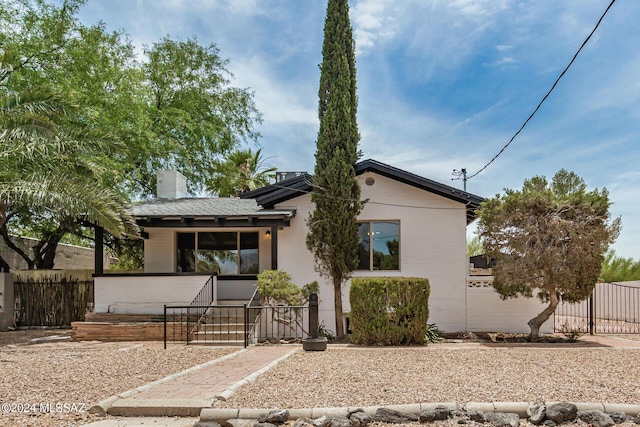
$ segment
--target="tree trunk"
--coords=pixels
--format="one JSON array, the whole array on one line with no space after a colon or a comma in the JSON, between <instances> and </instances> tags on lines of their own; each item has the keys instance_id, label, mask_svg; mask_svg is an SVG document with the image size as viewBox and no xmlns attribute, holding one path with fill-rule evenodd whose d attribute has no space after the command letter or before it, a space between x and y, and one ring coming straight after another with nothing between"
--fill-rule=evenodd
<instances>
[{"instance_id":1,"label":"tree trunk","mask_svg":"<svg viewBox=\"0 0 640 427\"><path fill-rule=\"evenodd\" d=\"M546 308L539 314L528 322L530 329L529 341L537 341L539 338L539 332L540 328L549 318L555 311L559 303L559 298L555 290L550 293L550 302L548 307Z\"/></svg>"},{"instance_id":2,"label":"tree trunk","mask_svg":"<svg viewBox=\"0 0 640 427\"><path fill-rule=\"evenodd\" d=\"M342 299L342 295L341 291L342 287L342 281L335 278L333 279L334 291L334 305L336 325L336 339L342 339L345 334L343 324Z\"/></svg>"},{"instance_id":3,"label":"tree trunk","mask_svg":"<svg viewBox=\"0 0 640 427\"><path fill-rule=\"evenodd\" d=\"M0 256L0 272L8 272L10 271L10 267L6 260Z\"/></svg>"},{"instance_id":4,"label":"tree trunk","mask_svg":"<svg viewBox=\"0 0 640 427\"><path fill-rule=\"evenodd\" d=\"M17 253L26 263L29 270L33 269L35 265L34 260L30 259L26 252L16 245L11 240L9 236L8 231L6 227L6 223L0 227L0 235L3 239L7 247ZM11 267L7 264L5 260L5 264L9 267Z\"/></svg>"}]
</instances>

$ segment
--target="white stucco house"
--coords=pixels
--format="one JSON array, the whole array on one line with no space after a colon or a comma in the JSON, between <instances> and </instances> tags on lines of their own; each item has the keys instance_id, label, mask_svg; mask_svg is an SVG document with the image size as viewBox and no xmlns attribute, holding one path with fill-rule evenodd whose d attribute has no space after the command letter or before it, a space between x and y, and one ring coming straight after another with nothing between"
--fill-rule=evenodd
<instances>
[{"instance_id":1,"label":"white stucco house","mask_svg":"<svg viewBox=\"0 0 640 427\"><path fill-rule=\"evenodd\" d=\"M95 311L99 313L162 314L164 304L189 304L212 274L217 274L216 301L249 299L252 295L257 274L266 269L282 269L291 274L293 281L301 286L316 279L320 284L320 318L331 330L335 324L332 284L315 272L313 255L306 249L307 219L313 208L310 196L311 176L304 174L244 194L239 198L187 198L184 178L176 172L165 172L159 176L157 199L133 206L132 213L143 231L145 259L144 272L135 274L116 274L104 272L98 260L101 250L96 250ZM428 278L431 286L430 321L446 332L470 331L528 332L527 322L544 308L536 298L501 301L490 285L490 278L469 277L469 261L466 255L466 228L475 218L475 212L483 198L373 160L363 160L356 165L363 200L368 200L358 219L361 239L359 265L352 277L387 276L411 276ZM346 323L349 310L349 283L342 290ZM553 324L544 324L541 332L552 332Z\"/></svg>"}]
</instances>

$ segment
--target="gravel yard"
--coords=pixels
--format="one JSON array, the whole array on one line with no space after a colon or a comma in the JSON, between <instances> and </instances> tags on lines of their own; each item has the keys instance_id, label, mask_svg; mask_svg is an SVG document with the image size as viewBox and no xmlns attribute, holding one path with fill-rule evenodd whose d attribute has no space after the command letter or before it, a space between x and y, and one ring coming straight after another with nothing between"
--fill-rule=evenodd
<instances>
[{"instance_id":1,"label":"gravel yard","mask_svg":"<svg viewBox=\"0 0 640 427\"><path fill-rule=\"evenodd\" d=\"M96 417L88 414L89 407L103 399L235 351L240 348L216 348L173 346L164 351L161 342L119 343L79 342L59 343L0 347L0 403L12 405L11 413L0 413L0 426L77 426L93 421ZM20 340L25 341L35 336L47 334L30 331L0 332L0 340L5 343ZM3 404L3 412L8 408Z\"/></svg>"},{"instance_id":2,"label":"gravel yard","mask_svg":"<svg viewBox=\"0 0 640 427\"><path fill-rule=\"evenodd\" d=\"M396 348L374 349L330 347L326 352L299 352L258 378L256 382L243 387L225 403L224 407L236 408L241 407L272 408L366 406L428 402L438 402L545 401L640 403L640 350L629 350L598 348L570 348L560 349L524 348L457 348L433 345L426 348Z\"/></svg>"},{"instance_id":3,"label":"gravel yard","mask_svg":"<svg viewBox=\"0 0 640 427\"><path fill-rule=\"evenodd\" d=\"M282 408L338 406L365 406L424 402L513 401L551 401L640 403L640 350L589 347L579 348L494 348L452 344L433 345L423 348L365 348L332 346L325 352L298 352L238 391L222 407ZM0 404L37 405L33 407L20 406L21 411L28 409L36 413L15 412L0 414L0 426L78 426L98 419L86 412L90 406L108 397L240 349L171 346L165 351L160 343L130 343L72 342L11 346L6 344L48 334L36 331L0 332ZM60 413L42 413L40 404L54 412L58 403ZM454 425L444 421L437 426Z\"/></svg>"}]
</instances>

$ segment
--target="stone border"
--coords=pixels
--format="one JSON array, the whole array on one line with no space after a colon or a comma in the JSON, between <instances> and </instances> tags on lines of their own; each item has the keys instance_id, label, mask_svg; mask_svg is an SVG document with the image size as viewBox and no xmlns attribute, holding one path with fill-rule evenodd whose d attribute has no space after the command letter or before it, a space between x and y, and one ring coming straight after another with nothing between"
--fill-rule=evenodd
<instances>
[{"instance_id":1,"label":"stone border","mask_svg":"<svg viewBox=\"0 0 640 427\"><path fill-rule=\"evenodd\" d=\"M110 397L101 401L89 408L89 413L101 416L105 416L113 404L120 399L126 399L149 389L154 386L186 375L204 368L218 363L235 357L247 351L248 350L243 348L232 353L212 360L192 367L182 371L124 392Z\"/></svg>"},{"instance_id":2,"label":"stone border","mask_svg":"<svg viewBox=\"0 0 640 427\"><path fill-rule=\"evenodd\" d=\"M239 388L246 384L254 382L257 378L257 377L266 372L275 366L282 361L292 356L299 349L297 348L293 349L283 356L273 361L264 367L256 371L240 380L229 387L219 394L215 396L215 400L212 406L216 406L216 405L229 399L235 392Z\"/></svg>"},{"instance_id":3,"label":"stone border","mask_svg":"<svg viewBox=\"0 0 640 427\"><path fill-rule=\"evenodd\" d=\"M315 419L323 416L332 417L344 417L357 409L361 409L372 418L378 410L382 408L410 414L419 415L425 411L433 411L437 406L445 407L453 411L458 410L467 412L478 411L491 413L504 412L517 413L520 418L527 418L527 410L531 403L527 402L470 402L460 405L455 402L445 402L441 403L423 403L379 406L357 407L300 408L296 409L289 409L290 419L308 418ZM203 408L200 414L200 422L216 422L222 425L228 425L228 420L237 419L258 419L260 415L268 413L270 409ZM579 411L596 410L604 412L613 412L618 411L635 416L640 415L640 405L635 404L593 403L575 403ZM544 402L548 406L560 402Z\"/></svg>"}]
</instances>

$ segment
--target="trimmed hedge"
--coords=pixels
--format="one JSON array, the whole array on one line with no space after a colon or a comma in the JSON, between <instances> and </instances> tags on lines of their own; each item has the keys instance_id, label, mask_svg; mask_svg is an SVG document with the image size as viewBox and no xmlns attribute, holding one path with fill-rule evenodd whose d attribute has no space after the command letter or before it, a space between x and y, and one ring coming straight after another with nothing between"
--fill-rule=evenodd
<instances>
[{"instance_id":1,"label":"trimmed hedge","mask_svg":"<svg viewBox=\"0 0 640 427\"><path fill-rule=\"evenodd\" d=\"M351 341L357 344L370 345L399 345L424 344L429 315L428 304L430 287L428 279L409 277L378 277L376 278L355 278L351 280L350 295L351 309L350 313Z\"/></svg>"}]
</instances>

